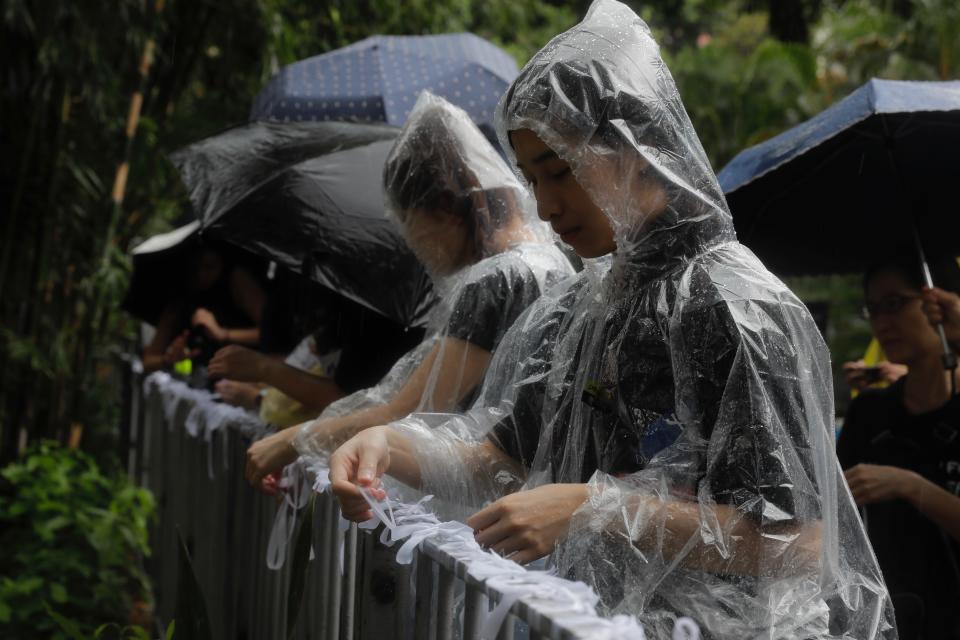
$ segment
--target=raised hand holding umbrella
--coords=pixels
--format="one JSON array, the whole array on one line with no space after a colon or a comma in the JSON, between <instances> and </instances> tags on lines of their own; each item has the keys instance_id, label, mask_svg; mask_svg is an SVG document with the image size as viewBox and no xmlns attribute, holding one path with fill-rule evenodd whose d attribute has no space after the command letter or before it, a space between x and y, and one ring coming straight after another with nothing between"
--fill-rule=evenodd
<instances>
[{"instance_id":1,"label":"raised hand holding umbrella","mask_svg":"<svg viewBox=\"0 0 960 640\"><path fill-rule=\"evenodd\" d=\"M960 82L911 82L873 80L817 116L763 143L741 152L718 175L732 212L740 240L756 252L773 271L788 276L860 271L873 260L877 249L913 244L928 287L933 287L925 252L960 254L960 216L956 215L955 185L960 178L960 166L955 159L955 150L960 144ZM937 329L944 349L944 366L953 370L957 362L941 326Z\"/></svg>"}]
</instances>

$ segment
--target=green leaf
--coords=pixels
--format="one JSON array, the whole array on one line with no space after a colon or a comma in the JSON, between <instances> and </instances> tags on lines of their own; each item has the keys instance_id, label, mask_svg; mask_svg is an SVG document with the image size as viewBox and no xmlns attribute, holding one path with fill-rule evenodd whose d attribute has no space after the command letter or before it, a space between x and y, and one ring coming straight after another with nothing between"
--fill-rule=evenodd
<instances>
[{"instance_id":1,"label":"green leaf","mask_svg":"<svg viewBox=\"0 0 960 640\"><path fill-rule=\"evenodd\" d=\"M175 631L175 620L172 620L168 625L165 635L165 640L173 640Z\"/></svg>"},{"instance_id":2,"label":"green leaf","mask_svg":"<svg viewBox=\"0 0 960 640\"><path fill-rule=\"evenodd\" d=\"M105 632L109 629L113 629L118 632L118 636L122 636L124 630L118 624L114 623L105 623L96 628L93 635L94 638L97 639L101 638Z\"/></svg>"},{"instance_id":3,"label":"green leaf","mask_svg":"<svg viewBox=\"0 0 960 640\"><path fill-rule=\"evenodd\" d=\"M74 621L61 615L55 611L46 603L43 603L49 616L57 623L60 628L67 636L73 640L88 640L81 630L78 624Z\"/></svg>"},{"instance_id":4,"label":"green leaf","mask_svg":"<svg viewBox=\"0 0 960 640\"><path fill-rule=\"evenodd\" d=\"M11 610L9 606L4 602L0 602L0 623L8 623L11 618Z\"/></svg>"},{"instance_id":5,"label":"green leaf","mask_svg":"<svg viewBox=\"0 0 960 640\"><path fill-rule=\"evenodd\" d=\"M66 589L63 585L57 583L53 583L50 587L51 596L54 601L58 603L63 603L67 602L68 598L68 593Z\"/></svg>"},{"instance_id":6,"label":"green leaf","mask_svg":"<svg viewBox=\"0 0 960 640\"><path fill-rule=\"evenodd\" d=\"M304 594L307 573L310 569L309 558L313 535L313 519L316 494L311 494L310 501L303 511L295 545L290 572L290 582L288 590L287 613L287 635L288 640L293 637Z\"/></svg>"}]
</instances>

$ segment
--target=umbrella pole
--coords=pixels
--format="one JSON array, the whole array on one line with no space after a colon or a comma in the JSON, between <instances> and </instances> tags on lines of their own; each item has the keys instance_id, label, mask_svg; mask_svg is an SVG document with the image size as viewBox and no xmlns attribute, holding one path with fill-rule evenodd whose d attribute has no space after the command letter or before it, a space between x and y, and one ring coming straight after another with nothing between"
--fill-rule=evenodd
<instances>
[{"instance_id":1,"label":"umbrella pole","mask_svg":"<svg viewBox=\"0 0 960 640\"><path fill-rule=\"evenodd\" d=\"M958 365L956 355L951 348L945 334L945 331L942 323L937 323L936 328L941 344L943 350L942 359L944 369L950 372L950 380L951 396L957 395L957 386L955 373ZM914 242L920 261L924 283L929 288L933 288L934 284L932 278L932 274L924 252L915 221L911 220L912 233Z\"/></svg>"}]
</instances>

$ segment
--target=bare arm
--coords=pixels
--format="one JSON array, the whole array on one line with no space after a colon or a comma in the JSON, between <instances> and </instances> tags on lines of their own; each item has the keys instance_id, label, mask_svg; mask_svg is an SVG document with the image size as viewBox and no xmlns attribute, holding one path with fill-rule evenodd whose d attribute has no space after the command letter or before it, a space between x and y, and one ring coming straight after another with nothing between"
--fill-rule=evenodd
<instances>
[{"instance_id":1,"label":"bare arm","mask_svg":"<svg viewBox=\"0 0 960 640\"><path fill-rule=\"evenodd\" d=\"M320 421L309 427L311 432L307 437L315 447L332 452L336 447L366 428L385 424L404 417L418 409L426 391L430 392L424 403L430 410L440 412L450 411L480 383L491 358L489 352L469 342L453 338L445 338L430 351L405 384L389 402L338 418Z\"/></svg>"},{"instance_id":2,"label":"bare arm","mask_svg":"<svg viewBox=\"0 0 960 640\"><path fill-rule=\"evenodd\" d=\"M370 487L379 498L383 495L379 488L380 478L387 473L405 484L420 489L423 482L422 471L416 445L408 435L389 427L375 427L361 432L334 452L330 460L330 478L334 492L340 501L344 517L357 521L365 521L372 515L358 487ZM481 443L458 443L452 447L456 454L450 459L432 461L450 464L483 477L477 478L482 482L486 476L496 477L498 469L516 468L518 464L487 440Z\"/></svg>"},{"instance_id":3,"label":"bare arm","mask_svg":"<svg viewBox=\"0 0 960 640\"><path fill-rule=\"evenodd\" d=\"M885 465L875 465L860 463L843 472L856 504L865 505L893 500L904 500L935 524L943 529L955 540L960 541L960 497L954 495L917 473L900 467Z\"/></svg>"},{"instance_id":4,"label":"bare arm","mask_svg":"<svg viewBox=\"0 0 960 640\"><path fill-rule=\"evenodd\" d=\"M145 371L150 372L162 369L167 363L165 356L166 349L176 337L174 333L177 316L177 310L168 306L162 313L157 323L151 342L143 348L143 365Z\"/></svg>"},{"instance_id":5,"label":"bare arm","mask_svg":"<svg viewBox=\"0 0 960 640\"><path fill-rule=\"evenodd\" d=\"M263 363L261 382L274 387L311 410L321 411L333 402L347 395L331 377L320 376L295 368L279 360L261 356Z\"/></svg>"},{"instance_id":6,"label":"bare arm","mask_svg":"<svg viewBox=\"0 0 960 640\"><path fill-rule=\"evenodd\" d=\"M229 285L231 297L238 308L246 314L255 324L251 327L223 327L209 310L201 308L195 312L192 319L192 325L201 325L212 338L220 342L254 346L260 343L260 326L266 301L266 294L257 280L243 267L235 267L229 275Z\"/></svg>"},{"instance_id":7,"label":"bare arm","mask_svg":"<svg viewBox=\"0 0 960 640\"><path fill-rule=\"evenodd\" d=\"M945 531L955 541L960 542L960 497L950 493L943 488L920 475L909 471L911 475L905 494L907 501L922 514Z\"/></svg>"},{"instance_id":8,"label":"bare arm","mask_svg":"<svg viewBox=\"0 0 960 640\"><path fill-rule=\"evenodd\" d=\"M237 381L262 383L276 388L308 408L320 411L334 401L344 396L344 392L333 379L323 376L318 376L291 366L278 359L238 345L229 345L218 350L209 363L208 370L211 376L218 378L226 378Z\"/></svg>"},{"instance_id":9,"label":"bare arm","mask_svg":"<svg viewBox=\"0 0 960 640\"><path fill-rule=\"evenodd\" d=\"M257 326L252 328L224 328L224 342L246 345L257 345L260 341L260 330Z\"/></svg>"},{"instance_id":10,"label":"bare arm","mask_svg":"<svg viewBox=\"0 0 960 640\"><path fill-rule=\"evenodd\" d=\"M620 488L616 484L603 487L581 484L548 484L506 495L470 517L466 523L475 529L478 542L523 564L549 554L571 528L604 526L606 531L623 539L623 544L635 547L644 555L698 570L722 574L757 576L783 576L808 574L816 571L821 553L821 524L817 523L761 529L751 517L731 506L702 504L668 499Z\"/></svg>"},{"instance_id":11,"label":"bare arm","mask_svg":"<svg viewBox=\"0 0 960 640\"><path fill-rule=\"evenodd\" d=\"M820 522L761 528L753 518L735 507L727 505L714 505L707 507L709 514L704 514L704 506L698 503L641 496L630 500L633 507L622 511L633 516L632 537L634 545L643 551L657 553L665 558L679 558L683 566L713 573L752 576L782 576L808 573L816 569L821 555L822 539L822 526ZM713 540L708 534L714 532L723 532Z\"/></svg>"}]
</instances>

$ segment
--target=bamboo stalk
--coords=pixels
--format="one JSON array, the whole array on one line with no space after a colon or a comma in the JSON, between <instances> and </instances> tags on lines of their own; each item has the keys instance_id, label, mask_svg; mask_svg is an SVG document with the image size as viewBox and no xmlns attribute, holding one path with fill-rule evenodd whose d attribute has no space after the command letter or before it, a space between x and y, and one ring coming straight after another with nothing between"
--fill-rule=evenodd
<instances>
[{"instance_id":1,"label":"bamboo stalk","mask_svg":"<svg viewBox=\"0 0 960 640\"><path fill-rule=\"evenodd\" d=\"M111 190L111 208L104 239L100 253L99 270L104 273L109 267L110 257L126 191L127 179L143 103L143 99L155 53L155 38L151 35L145 42L138 67L139 83L131 98L125 130L125 143L122 157L117 166L113 186ZM94 345L98 332L106 328L105 292L100 288L92 293L91 307L86 314L82 343L78 351L77 369L80 373L79 379L72 391L74 395L71 404L75 418L81 403L85 400L85 391L93 374L95 355ZM165 0L156 0L154 7L154 19L158 18L164 8ZM81 432L84 425L80 424ZM79 354L86 354L84 358Z\"/></svg>"}]
</instances>

